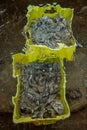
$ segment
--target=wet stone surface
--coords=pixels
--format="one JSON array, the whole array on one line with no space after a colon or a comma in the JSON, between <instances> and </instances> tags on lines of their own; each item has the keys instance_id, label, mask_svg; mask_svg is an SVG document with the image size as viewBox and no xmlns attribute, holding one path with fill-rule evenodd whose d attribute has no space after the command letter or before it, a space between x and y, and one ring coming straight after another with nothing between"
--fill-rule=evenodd
<instances>
[{"instance_id":1,"label":"wet stone surface","mask_svg":"<svg viewBox=\"0 0 87 130\"><path fill-rule=\"evenodd\" d=\"M31 63L28 65L22 65L22 69L21 78L22 87L20 96L19 105L21 115L26 116L31 116L33 118L44 118L55 117L56 115L63 114L64 112L64 107L60 99L60 87L61 77L60 68L58 64L56 63L46 64L48 63Z\"/></svg>"},{"instance_id":2,"label":"wet stone surface","mask_svg":"<svg viewBox=\"0 0 87 130\"><path fill-rule=\"evenodd\" d=\"M73 38L72 37L73 33L72 35L72 30L70 28L68 21L66 21L66 20L63 16L59 14L59 16L58 14L55 18L51 18L47 16L44 16L37 21L36 23L32 23L31 28L32 28L31 37L34 44L41 45L45 45L51 48L55 48L59 46L58 45L57 43L63 43L67 45L71 45L72 43Z\"/></svg>"},{"instance_id":3,"label":"wet stone surface","mask_svg":"<svg viewBox=\"0 0 87 130\"><path fill-rule=\"evenodd\" d=\"M0 19L0 82L0 113L3 113L2 115L0 114L0 130L25 130L23 129L30 130L44 130L42 129L49 130L68 130L78 130L82 129L83 130L87 130L87 91L86 87L87 73L87 9L86 9L81 12L80 10L85 7L87 6L87 1L85 0L73 0L65 1L59 0L58 3L59 4L63 7L75 8L74 9L74 13L73 24L72 26L74 35L78 42L83 45L83 48L78 48L76 53L74 62L67 62L66 67L67 84L66 85L67 90L66 91L70 90L74 91L78 87L82 95L81 97L74 99L72 98L69 102L69 98L67 98L70 108L71 112L73 112L69 118L65 120L58 121L56 124L47 126L35 126L28 123L26 124L17 124L17 125L13 123L12 116L14 114L8 114L5 112L9 112L12 113L13 111L12 96L15 96L16 90L17 80L12 78L12 57L10 53L17 53L21 52L21 51L24 46L25 42L24 38L21 33L23 30L24 26L26 23L26 18L25 16L27 12L27 7L30 3L31 4L37 5L41 3L49 3L52 1L48 0L44 1L44 0L40 1L34 0L26 0L28 1L23 0L17 1L19 0L0 0L0 12L1 10ZM71 91L69 95L71 98L70 94L72 94ZM85 107L85 109L81 108ZM77 13L80 12L79 14ZM7 58L4 57L6 56Z\"/></svg>"},{"instance_id":4,"label":"wet stone surface","mask_svg":"<svg viewBox=\"0 0 87 130\"><path fill-rule=\"evenodd\" d=\"M70 101L74 100L78 99L77 100L82 97L82 94L80 89L78 88L74 88L76 89L68 89L66 93L68 94L66 94L68 99L70 99L67 101L71 102Z\"/></svg>"}]
</instances>

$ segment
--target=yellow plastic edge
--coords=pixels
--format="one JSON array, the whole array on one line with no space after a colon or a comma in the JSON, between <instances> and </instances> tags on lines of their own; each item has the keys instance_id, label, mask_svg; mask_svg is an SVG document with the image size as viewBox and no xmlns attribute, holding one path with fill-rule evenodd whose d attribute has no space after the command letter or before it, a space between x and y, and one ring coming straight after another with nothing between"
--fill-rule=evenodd
<instances>
[{"instance_id":1,"label":"yellow plastic edge","mask_svg":"<svg viewBox=\"0 0 87 130\"><path fill-rule=\"evenodd\" d=\"M32 40L27 38L26 33L27 32L28 32L31 38L31 36L31 32L32 28L30 26L32 22L36 22L37 20L38 19L42 17L42 16L57 17L55 16L59 14L63 15L68 22L71 28L72 22L74 9L68 8L63 8L59 6L61 5L56 5L56 6L48 4L47 6L42 7L31 5L28 6L28 11L26 17L27 15L27 23L24 28L24 31L26 39L26 45L29 45L27 44L32 45L34 46L32 47L36 46L35 47L37 46L35 45L33 45L33 44ZM54 49L49 48L51 49L49 50L53 50L57 52L58 56L58 57L63 59L65 58L70 61L71 60L73 60L73 56L75 56L73 54L76 50L76 41L73 35L73 40L70 42L72 42L70 46L68 46L63 43L56 43L59 45L58 48ZM44 13L45 10L49 10L53 7L56 11L56 13L48 14L50 13ZM38 47L47 47L45 46L37 45ZM27 52L25 48L25 53L29 52L28 51Z\"/></svg>"},{"instance_id":2,"label":"yellow plastic edge","mask_svg":"<svg viewBox=\"0 0 87 130\"><path fill-rule=\"evenodd\" d=\"M13 119L14 123L22 123L26 122L24 123L30 122L36 125L43 125L41 124L45 125L52 124L59 120L64 119L70 116L70 110L68 104L66 100L65 94L65 90L66 78L63 65L63 60L57 58L51 57L50 58L50 53L48 57L46 56L44 59L42 54L41 53L42 57L38 57L39 51L38 54L34 55L31 54L33 53L23 54L21 53L13 55L13 76L16 77L17 77L18 84L17 85L17 91L15 97L12 98L12 101L14 105ZM65 111L64 115L56 116L56 118L52 118L42 119L39 118L35 119L31 119L31 117L21 117L19 112L18 105L19 96L21 87L20 84L20 72L21 74L20 68L19 70L16 66L16 63L27 64L29 64L31 62L37 61L37 60L41 62L44 62L46 60L51 61L49 60L53 61L57 61L60 65L62 77L61 88L61 99L64 105Z\"/></svg>"},{"instance_id":3,"label":"yellow plastic edge","mask_svg":"<svg viewBox=\"0 0 87 130\"><path fill-rule=\"evenodd\" d=\"M76 50L76 47L75 46L71 46L68 48L65 44L61 44L58 49L52 49L44 45L30 45L28 44L29 40L27 40L26 43L26 47L23 48L23 52L24 50L25 54L29 54L27 53L32 52L32 54L35 54L39 52L39 57L41 52L43 55L43 57L50 54L51 57L54 57L52 56L57 57L63 60L64 59L66 59L68 61L72 61L74 59L74 55L73 55Z\"/></svg>"},{"instance_id":4,"label":"yellow plastic edge","mask_svg":"<svg viewBox=\"0 0 87 130\"><path fill-rule=\"evenodd\" d=\"M29 5L27 9L28 9L28 11L26 15L27 19L27 24L25 26L24 31L26 32L30 30L29 26L30 26L32 22L36 22L37 20L43 16L55 17L59 14L61 14L63 17L64 15L64 17L68 22L71 28L72 22L74 9L68 8L63 8L59 5L55 5L57 6L51 5L49 4L48 6L38 7L40 6ZM54 13L45 13L46 10L51 10L49 9L53 8L57 11Z\"/></svg>"}]
</instances>

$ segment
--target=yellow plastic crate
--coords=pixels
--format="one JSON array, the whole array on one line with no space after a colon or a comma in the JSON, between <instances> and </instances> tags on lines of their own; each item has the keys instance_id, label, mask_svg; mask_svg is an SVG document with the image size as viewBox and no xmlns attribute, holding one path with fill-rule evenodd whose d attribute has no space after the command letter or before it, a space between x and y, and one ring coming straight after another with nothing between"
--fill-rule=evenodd
<instances>
[{"instance_id":1,"label":"yellow plastic crate","mask_svg":"<svg viewBox=\"0 0 87 130\"><path fill-rule=\"evenodd\" d=\"M46 47L45 45L34 45L33 43L33 41L31 39L31 29L32 31L31 24L32 22L36 22L37 20L43 16L56 17L56 15L61 14L68 22L71 29L72 29L71 27L72 23L73 13L74 10L70 8L63 8L59 6L61 5L56 4L58 5L54 5L48 4L46 5L41 7L39 6L29 5L28 7L28 11L26 17L27 15L27 23L24 28L24 32L26 39L26 48L30 48L28 49L33 48L29 46L32 46L32 44L34 49L34 46L35 46L35 50L36 48L36 46L41 47L39 48L43 48L41 50L43 51L44 48L48 48L50 47ZM73 35L73 41L72 39L71 44L70 46L66 45L63 43L56 43L58 44L58 48L52 49L50 48L50 50L54 50L53 53L55 52L58 56L58 57L63 59L66 58L68 60L73 60L73 53L75 52L76 48L76 41ZM46 10L51 10L51 8L55 8L53 9L57 11L53 13L46 13ZM29 39L26 34L29 33L30 37ZM25 51L26 54L28 51L27 52L25 48L24 52Z\"/></svg>"},{"instance_id":2,"label":"yellow plastic crate","mask_svg":"<svg viewBox=\"0 0 87 130\"><path fill-rule=\"evenodd\" d=\"M63 61L63 60L60 59L54 56L56 55L53 53L53 57L49 54L53 52L49 50L49 48L45 48L47 49L45 50L44 51L44 55L46 50L48 55L43 56L43 51L40 51L42 52L36 51L37 52L33 51L29 52L30 53L24 54L20 53L13 55L13 77L17 78L17 91L15 97L12 98L12 101L14 105L13 119L14 123L23 123L27 122L32 123L36 125L43 125L41 124L45 125L52 124L59 120L67 118L70 116L70 110L68 104L66 100L66 95L65 97L66 91L65 92L66 78L64 70ZM20 67L17 67L16 63L23 64L28 64L32 62L37 62L37 61L41 63L43 63L47 61L48 62L53 63L51 62L56 62L60 65L61 73L61 77L62 77L60 85L60 98L64 106L64 113L63 115L59 115L54 118L39 118L33 119L30 117L22 117L20 114L19 110L18 103L20 96L21 85L20 80L21 71Z\"/></svg>"}]
</instances>

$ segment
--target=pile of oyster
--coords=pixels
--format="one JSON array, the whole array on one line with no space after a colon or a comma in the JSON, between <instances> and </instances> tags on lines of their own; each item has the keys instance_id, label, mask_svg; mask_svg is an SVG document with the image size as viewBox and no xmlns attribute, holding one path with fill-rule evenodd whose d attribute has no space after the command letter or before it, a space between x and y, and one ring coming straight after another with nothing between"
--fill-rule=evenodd
<instances>
[{"instance_id":1,"label":"pile of oyster","mask_svg":"<svg viewBox=\"0 0 87 130\"><path fill-rule=\"evenodd\" d=\"M63 16L59 14L60 15L56 15L58 16L54 18L47 17L49 16L44 16L37 20L37 22L33 23L32 23L31 27L32 29L31 34L31 38L33 42L33 44L41 45L45 45L49 47L54 49L54 48L58 47L58 44L56 43L63 43L67 45L71 45L72 37L73 33L72 35L72 31L68 22Z\"/></svg>"},{"instance_id":2,"label":"pile of oyster","mask_svg":"<svg viewBox=\"0 0 87 130\"><path fill-rule=\"evenodd\" d=\"M56 116L64 113L64 108L63 104L60 99L60 90L61 74L59 65L56 62L48 64L49 63L39 63L33 62L27 65L21 65L21 88L19 104L20 112L22 116L29 116L33 118L47 118L54 117Z\"/></svg>"}]
</instances>

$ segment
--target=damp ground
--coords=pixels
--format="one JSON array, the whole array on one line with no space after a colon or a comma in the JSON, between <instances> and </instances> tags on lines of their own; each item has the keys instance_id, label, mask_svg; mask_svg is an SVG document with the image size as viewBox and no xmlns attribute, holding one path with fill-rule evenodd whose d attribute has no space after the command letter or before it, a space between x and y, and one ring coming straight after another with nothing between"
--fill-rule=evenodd
<instances>
[{"instance_id":1,"label":"damp ground","mask_svg":"<svg viewBox=\"0 0 87 130\"><path fill-rule=\"evenodd\" d=\"M18 125L13 124L12 121L12 111L13 113L12 97L16 92L16 86L17 82L16 79L12 79L12 54L14 54L20 52L24 46L25 42L25 40L22 33L24 25L26 24L26 19L25 15L27 11L26 9L29 4L39 5L37 4L42 3L50 2L50 0L44 1L45 0L40 1L34 0L26 0L28 1L22 0L19 1L15 0L1 0L0 3L0 130L2 130L6 129L10 130L19 129L17 130L24 129L54 129L71 129L71 130L75 129L77 130L81 128L81 129L86 130L87 126L87 12L87 2L86 0L80 1L82 0L75 0L73 1L71 0L67 2L66 0L64 1L59 0L59 5L60 3L62 7L71 7L75 9L72 27L74 35L78 42L79 46L76 51L74 61L72 62L66 62L65 60L65 68L67 79L67 85L66 83L67 91L67 99L69 103L70 108L72 112L70 118L64 121L60 121L53 125L48 126L46 127L42 126L38 127L34 127L33 125L24 124Z\"/></svg>"}]
</instances>

